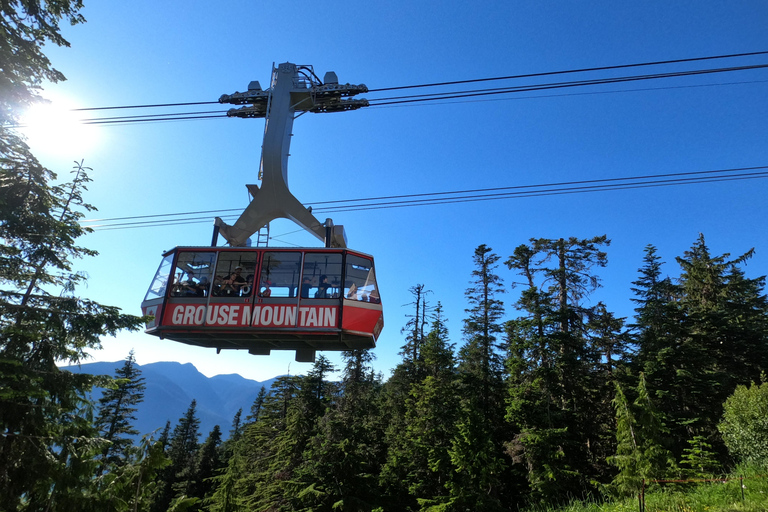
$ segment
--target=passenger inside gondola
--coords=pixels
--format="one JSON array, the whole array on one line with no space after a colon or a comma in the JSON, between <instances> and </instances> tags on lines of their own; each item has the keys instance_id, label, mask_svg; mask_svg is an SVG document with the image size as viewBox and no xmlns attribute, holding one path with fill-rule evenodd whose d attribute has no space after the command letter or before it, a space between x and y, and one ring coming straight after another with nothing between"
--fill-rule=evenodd
<instances>
[{"instance_id":1,"label":"passenger inside gondola","mask_svg":"<svg viewBox=\"0 0 768 512\"><path fill-rule=\"evenodd\" d=\"M195 278L193 270L187 270L187 279L181 283L181 291L184 296L198 296L199 287L198 289L199 283Z\"/></svg>"},{"instance_id":2,"label":"passenger inside gondola","mask_svg":"<svg viewBox=\"0 0 768 512\"><path fill-rule=\"evenodd\" d=\"M314 297L317 298L328 298L328 291L331 285L328 283L328 279L326 275L321 275L319 279L318 289Z\"/></svg>"},{"instance_id":3,"label":"passenger inside gondola","mask_svg":"<svg viewBox=\"0 0 768 512\"><path fill-rule=\"evenodd\" d=\"M301 298L308 298L310 295L310 288L312 287L311 280L310 278L305 276L302 281L301 288Z\"/></svg>"},{"instance_id":4,"label":"passenger inside gondola","mask_svg":"<svg viewBox=\"0 0 768 512\"><path fill-rule=\"evenodd\" d=\"M253 274L250 274L246 276L246 282L245 286L241 289L241 296L245 297L250 295L253 288L254 276Z\"/></svg>"},{"instance_id":5,"label":"passenger inside gondola","mask_svg":"<svg viewBox=\"0 0 768 512\"><path fill-rule=\"evenodd\" d=\"M220 291L221 295L228 296L238 296L243 288L246 286L246 280L241 276L242 270L242 266L237 266L234 272L225 278L223 279Z\"/></svg>"}]
</instances>

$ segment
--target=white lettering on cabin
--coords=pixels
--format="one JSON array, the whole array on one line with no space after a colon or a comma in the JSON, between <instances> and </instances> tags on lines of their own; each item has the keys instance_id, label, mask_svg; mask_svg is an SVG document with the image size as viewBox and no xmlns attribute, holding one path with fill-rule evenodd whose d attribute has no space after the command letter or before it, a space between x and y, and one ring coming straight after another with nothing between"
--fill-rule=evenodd
<instances>
[{"instance_id":1,"label":"white lettering on cabin","mask_svg":"<svg viewBox=\"0 0 768 512\"><path fill-rule=\"evenodd\" d=\"M227 321L227 325L236 325L239 312L239 307L235 306L230 306L229 316Z\"/></svg>"},{"instance_id":2,"label":"white lettering on cabin","mask_svg":"<svg viewBox=\"0 0 768 512\"><path fill-rule=\"evenodd\" d=\"M218 325L226 325L229 310L229 306L227 305L222 305L219 309L219 314L217 318L215 323Z\"/></svg>"},{"instance_id":3,"label":"white lettering on cabin","mask_svg":"<svg viewBox=\"0 0 768 512\"><path fill-rule=\"evenodd\" d=\"M275 310L273 316L273 325L278 326L282 326L285 318L285 306L278 306Z\"/></svg>"},{"instance_id":4,"label":"white lettering on cabin","mask_svg":"<svg viewBox=\"0 0 768 512\"><path fill-rule=\"evenodd\" d=\"M172 318L172 322L174 325L178 325L182 323L183 319L183 315L184 307L180 305L175 307L173 313Z\"/></svg>"},{"instance_id":5,"label":"white lettering on cabin","mask_svg":"<svg viewBox=\"0 0 768 512\"><path fill-rule=\"evenodd\" d=\"M284 325L289 326L295 326L296 322L296 316L297 310L296 306L285 307L285 321Z\"/></svg>"},{"instance_id":6,"label":"white lettering on cabin","mask_svg":"<svg viewBox=\"0 0 768 512\"><path fill-rule=\"evenodd\" d=\"M271 324L273 314L272 307L263 307L262 309L260 321L262 325L267 325Z\"/></svg>"},{"instance_id":7,"label":"white lettering on cabin","mask_svg":"<svg viewBox=\"0 0 768 512\"><path fill-rule=\"evenodd\" d=\"M324 321L322 325L324 327L336 327L336 308L324 307L325 312L324 317Z\"/></svg>"},{"instance_id":8,"label":"white lettering on cabin","mask_svg":"<svg viewBox=\"0 0 768 512\"><path fill-rule=\"evenodd\" d=\"M227 326L248 325L256 327L285 327L332 328L336 327L337 317L337 309L333 307L321 306L264 305L226 304L212 305L198 304L196 305L177 305L172 308L170 321L174 325L194 325Z\"/></svg>"},{"instance_id":9,"label":"white lettering on cabin","mask_svg":"<svg viewBox=\"0 0 768 512\"><path fill-rule=\"evenodd\" d=\"M309 310L308 315L306 326L309 327L317 327L318 321L317 309L313 308Z\"/></svg>"}]
</instances>

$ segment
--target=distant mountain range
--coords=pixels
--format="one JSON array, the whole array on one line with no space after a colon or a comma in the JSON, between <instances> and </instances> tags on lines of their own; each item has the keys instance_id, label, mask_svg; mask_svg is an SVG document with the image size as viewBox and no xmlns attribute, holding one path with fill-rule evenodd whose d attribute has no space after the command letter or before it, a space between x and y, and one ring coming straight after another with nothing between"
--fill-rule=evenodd
<instances>
[{"instance_id":1,"label":"distant mountain range","mask_svg":"<svg viewBox=\"0 0 768 512\"><path fill-rule=\"evenodd\" d=\"M145 381L144 401L137 407L135 427L142 435L156 431L155 437L159 436L165 426L167 421L171 421L171 431L188 409L193 399L197 401L196 414L200 421L200 442L203 442L215 425L219 425L224 439L228 437L234 417L239 408L243 408L242 419L246 417L262 385L268 391L273 383L278 377L261 382L247 379L236 374L214 376L209 378L202 374L190 363L183 364L175 362L159 362L143 365L136 365ZM96 375L115 375L115 370L124 366L124 361L91 363L60 368L75 373L86 373ZM93 398L96 403L101 396L101 390L95 390Z\"/></svg>"}]
</instances>

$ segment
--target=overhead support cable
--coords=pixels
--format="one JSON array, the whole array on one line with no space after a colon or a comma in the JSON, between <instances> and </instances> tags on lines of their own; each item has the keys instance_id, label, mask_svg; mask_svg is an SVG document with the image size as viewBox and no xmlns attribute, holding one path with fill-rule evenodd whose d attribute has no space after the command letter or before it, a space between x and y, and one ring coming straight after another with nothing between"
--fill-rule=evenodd
<instances>
[{"instance_id":1,"label":"overhead support cable","mask_svg":"<svg viewBox=\"0 0 768 512\"><path fill-rule=\"evenodd\" d=\"M418 102L472 97L546 90L621 83L709 74L768 68L768 64L757 65L678 72L663 73L651 75L641 75L565 82L486 89L453 92L449 93L435 93L368 100L372 106L378 106Z\"/></svg>"},{"instance_id":2,"label":"overhead support cable","mask_svg":"<svg viewBox=\"0 0 768 512\"><path fill-rule=\"evenodd\" d=\"M737 58L763 55L767 55L768 51L760 51L756 52L752 52L690 58L647 62L575 69L504 76L432 83L372 89L368 92L379 92L384 91L443 86L492 81L539 77L600 71L623 69L638 67L665 65L722 59Z\"/></svg>"},{"instance_id":3,"label":"overhead support cable","mask_svg":"<svg viewBox=\"0 0 768 512\"><path fill-rule=\"evenodd\" d=\"M327 201L311 203L313 207L313 212L340 212L420 206L433 206L456 203L546 196L551 195L598 192L679 185L686 185L752 179L768 178L768 166L757 166L740 168L647 175L619 178L612 178L490 188L385 196ZM239 212L243 209L229 209L223 210L174 213L88 220L80 222L85 226L97 230L167 226L196 223L211 222L211 217L191 217L206 213ZM130 221L135 219L143 219L136 222L114 222L117 221ZM166 218L171 216L186 217L175 219ZM227 218L235 218L238 214L232 214Z\"/></svg>"}]
</instances>

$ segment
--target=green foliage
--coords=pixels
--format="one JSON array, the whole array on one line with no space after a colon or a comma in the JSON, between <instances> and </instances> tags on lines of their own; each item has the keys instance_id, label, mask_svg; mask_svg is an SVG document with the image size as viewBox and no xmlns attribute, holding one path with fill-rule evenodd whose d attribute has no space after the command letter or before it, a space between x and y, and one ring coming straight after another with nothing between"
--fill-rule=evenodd
<instances>
[{"instance_id":1,"label":"green foliage","mask_svg":"<svg viewBox=\"0 0 768 512\"><path fill-rule=\"evenodd\" d=\"M611 244L606 236L589 239L531 239L530 244L519 245L505 263L523 278L521 294L514 306L524 315L506 323L508 348L506 418L514 432L504 445L518 472L527 475L531 501L557 501L569 496L592 492L591 480L605 479L610 472L604 460L613 450L613 421L609 406L615 368L626 354L627 339L623 329L623 321L614 317L602 303L590 308L583 302L601 283L591 269L607 265L607 255L600 247Z\"/></svg>"},{"instance_id":2,"label":"green foliage","mask_svg":"<svg viewBox=\"0 0 768 512\"><path fill-rule=\"evenodd\" d=\"M43 52L43 46L48 42L68 48L69 44L60 34L59 22L66 20L72 25L86 21L79 12L83 6L82 0L51 0L44 2L37 0L13 0L0 4L0 25L3 35L3 43L0 47L0 60L3 64L0 74L0 97L2 101L0 112L0 125L16 117L19 110L33 102L36 98L35 91L39 89L42 82L47 81L54 83L65 80L63 74L52 67L50 62Z\"/></svg>"},{"instance_id":3,"label":"green foliage","mask_svg":"<svg viewBox=\"0 0 768 512\"><path fill-rule=\"evenodd\" d=\"M730 454L738 461L764 464L768 462L768 383L764 382L758 385L753 382L749 387L742 385L738 386L734 392L725 402L723 418L718 427Z\"/></svg>"},{"instance_id":4,"label":"green foliage","mask_svg":"<svg viewBox=\"0 0 768 512\"><path fill-rule=\"evenodd\" d=\"M630 403L618 382L616 384L616 395L613 402L616 413L616 437L617 443L616 454L608 458L609 462L617 467L619 471L612 481L611 491L620 496L629 496L636 495L645 487L649 488L653 486L646 481L665 478L671 472L674 462L671 455L663 446L663 436L667 431L648 393L644 376L641 373L634 402Z\"/></svg>"},{"instance_id":5,"label":"green foliage","mask_svg":"<svg viewBox=\"0 0 768 512\"><path fill-rule=\"evenodd\" d=\"M645 372L650 387L656 394L660 411L667 417L676 457L680 457L687 441L697 435L706 437L721 464L726 461L725 449L716 427L723 413L723 404L738 385L757 380L768 363L768 301L763 293L764 278L748 279L741 268L752 255L752 250L731 260L729 253L714 257L710 252L702 235L683 256L676 259L682 270L678 285L659 278L658 261L651 250L647 253L643 279L637 282L639 295L638 354L635 364L638 369Z\"/></svg>"},{"instance_id":6,"label":"green foliage","mask_svg":"<svg viewBox=\"0 0 768 512\"><path fill-rule=\"evenodd\" d=\"M442 306L438 303L430 332L426 336L422 344L419 377L411 381L399 379L401 369L410 363L407 358L396 369L394 374L385 385L385 407L391 412L385 417L389 423L386 435L388 450L386 463L382 467L380 480L390 508L402 510L413 510L435 504L435 497L446 498L445 483L450 479L453 469L449 452L455 433L455 423L457 419L459 399L455 391L456 371L452 348L448 343L448 333L442 314Z\"/></svg>"},{"instance_id":7,"label":"green foliage","mask_svg":"<svg viewBox=\"0 0 768 512\"><path fill-rule=\"evenodd\" d=\"M342 381L342 393L328 407L322 417L318 419L317 430L303 454L304 464L297 470L296 481L300 482L295 494L299 497L295 507L306 510L372 510L379 499L378 476L385 455L381 441L384 436L384 427L380 421L380 400L381 386L370 365L373 355L366 351L343 352L345 363Z\"/></svg>"},{"instance_id":8,"label":"green foliage","mask_svg":"<svg viewBox=\"0 0 768 512\"><path fill-rule=\"evenodd\" d=\"M96 419L96 427L103 438L109 442L102 454L102 463L99 469L100 474L107 464L120 464L128 458L128 452L134 442L130 436L139 435L138 431L133 427L131 422L135 420L136 407L143 399L145 387L144 380L141 376L141 371L137 368L133 351L131 351L122 367L116 370L116 378L105 390L99 401L99 413Z\"/></svg>"},{"instance_id":9,"label":"green foliage","mask_svg":"<svg viewBox=\"0 0 768 512\"><path fill-rule=\"evenodd\" d=\"M84 358L87 349L100 348L100 338L123 329L139 329L142 318L120 313L119 309L102 305L75 295L77 285L84 281L84 276L72 271L72 258L93 255L93 251L75 245L75 239L85 233L78 222L82 215L78 209L92 209L81 200L88 178L82 165L75 166L75 180L64 186L53 186L48 182L55 176L28 154L26 146L0 129L0 225L3 235L0 245L0 384L3 403L0 409L0 428L5 434L0 440L0 457L8 470L0 472L0 509L14 509L23 499L41 499L46 493L51 501L66 501L70 495L65 486L83 484L77 473L91 471L78 461L89 453L91 446L86 440L72 445L70 439L97 437L90 424L81 426L66 419L74 416L91 418L87 394L101 380L89 375L75 375L58 369L56 362L78 362ZM100 442L99 450L107 446Z\"/></svg>"},{"instance_id":10,"label":"green foliage","mask_svg":"<svg viewBox=\"0 0 768 512\"><path fill-rule=\"evenodd\" d=\"M715 453L711 451L712 445L708 443L705 437L698 435L688 441L688 446L683 452L682 459L680 464L685 467L682 473L686 478L711 478L720 466Z\"/></svg>"}]
</instances>

